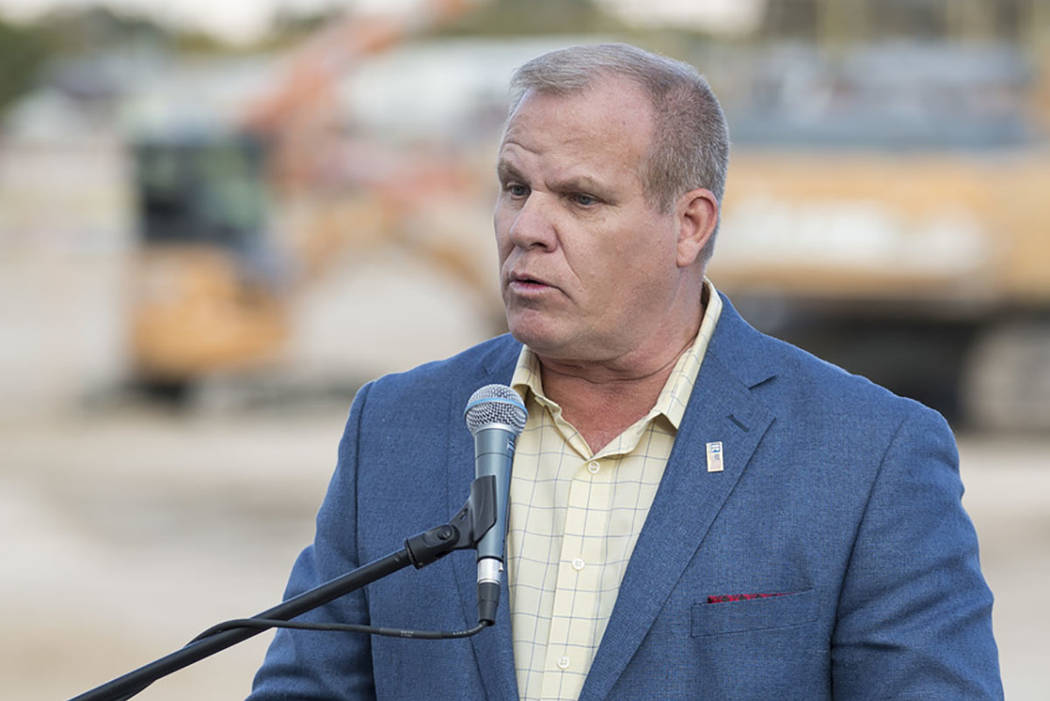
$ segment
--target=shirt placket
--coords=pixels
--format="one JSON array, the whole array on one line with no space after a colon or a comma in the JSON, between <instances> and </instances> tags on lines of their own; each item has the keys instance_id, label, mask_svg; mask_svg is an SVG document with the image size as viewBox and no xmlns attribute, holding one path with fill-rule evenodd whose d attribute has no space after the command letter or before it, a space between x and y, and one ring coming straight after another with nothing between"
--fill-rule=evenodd
<instances>
[{"instance_id":1,"label":"shirt placket","mask_svg":"<svg viewBox=\"0 0 1050 701\"><path fill-rule=\"evenodd\" d=\"M599 607L604 538L609 526L609 502L612 486L607 469L603 472L601 460L589 458L580 465L570 485L550 630L547 646L543 692L545 698L561 698L577 696L592 661L596 644L594 637L595 620Z\"/></svg>"}]
</instances>

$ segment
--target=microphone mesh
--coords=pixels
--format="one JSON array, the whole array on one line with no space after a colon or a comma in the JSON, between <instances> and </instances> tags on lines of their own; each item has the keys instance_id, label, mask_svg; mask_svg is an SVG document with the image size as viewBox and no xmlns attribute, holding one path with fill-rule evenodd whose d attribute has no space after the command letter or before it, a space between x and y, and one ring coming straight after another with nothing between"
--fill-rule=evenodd
<instances>
[{"instance_id":1,"label":"microphone mesh","mask_svg":"<svg viewBox=\"0 0 1050 701\"><path fill-rule=\"evenodd\" d=\"M500 424L510 427L516 436L523 430L527 417L527 411L518 394L507 385L492 384L479 388L469 399L464 412L468 428L473 436L481 429L492 424Z\"/></svg>"}]
</instances>

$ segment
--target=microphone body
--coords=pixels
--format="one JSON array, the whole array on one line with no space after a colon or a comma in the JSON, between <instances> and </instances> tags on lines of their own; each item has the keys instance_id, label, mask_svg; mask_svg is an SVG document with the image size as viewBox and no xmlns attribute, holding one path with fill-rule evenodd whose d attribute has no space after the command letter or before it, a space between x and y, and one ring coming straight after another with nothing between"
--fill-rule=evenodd
<instances>
[{"instance_id":1,"label":"microphone body","mask_svg":"<svg viewBox=\"0 0 1050 701\"><path fill-rule=\"evenodd\" d=\"M501 576L505 562L505 546L507 527L510 479L516 438L524 427L528 415L524 405L514 390L504 385L488 385L477 390L468 402L465 412L467 425L475 440L475 477L491 476L495 478L497 500L496 507L496 522L479 541L477 548L479 621L494 623L496 609L498 605Z\"/></svg>"},{"instance_id":2,"label":"microphone body","mask_svg":"<svg viewBox=\"0 0 1050 701\"><path fill-rule=\"evenodd\" d=\"M500 580L500 571L505 560L505 538L507 527L507 510L512 462L516 436L503 426L495 425L481 428L474 434L475 448L476 478L490 475L495 476L497 499L496 522L479 541L477 548L477 555L479 566L479 581L494 581L498 584ZM490 570L495 567L494 577Z\"/></svg>"}]
</instances>

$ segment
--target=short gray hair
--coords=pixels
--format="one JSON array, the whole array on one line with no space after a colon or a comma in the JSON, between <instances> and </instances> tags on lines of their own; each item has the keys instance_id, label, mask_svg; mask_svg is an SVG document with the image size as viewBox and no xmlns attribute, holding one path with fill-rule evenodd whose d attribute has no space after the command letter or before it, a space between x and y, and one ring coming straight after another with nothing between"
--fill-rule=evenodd
<instances>
[{"instance_id":1,"label":"short gray hair","mask_svg":"<svg viewBox=\"0 0 1050 701\"><path fill-rule=\"evenodd\" d=\"M721 106L706 80L689 64L648 52L629 44L612 43L569 47L542 54L519 67L511 79L511 104L509 114L513 114L529 91L553 95L569 95L581 93L598 78L607 76L628 78L640 86L650 98L654 116L652 142L643 175L643 187L651 203L661 211L668 212L679 196L698 187L709 189L720 203L724 193L729 154L728 128ZM707 261L713 249L714 235L702 255Z\"/></svg>"}]
</instances>

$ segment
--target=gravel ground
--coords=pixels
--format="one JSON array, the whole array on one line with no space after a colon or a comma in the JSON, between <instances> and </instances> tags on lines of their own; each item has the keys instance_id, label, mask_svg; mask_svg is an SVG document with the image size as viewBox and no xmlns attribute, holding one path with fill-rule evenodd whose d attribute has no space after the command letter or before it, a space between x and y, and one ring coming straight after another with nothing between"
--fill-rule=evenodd
<instances>
[{"instance_id":1,"label":"gravel ground","mask_svg":"<svg viewBox=\"0 0 1050 701\"><path fill-rule=\"evenodd\" d=\"M278 602L291 562L312 534L313 516L331 471L346 409L341 406L313 406L298 410L179 415L151 410L112 408L86 416L10 420L0 425L0 543L0 613L5 623L0 648L0 672L4 698L28 700L68 698L174 650L216 621L255 613ZM1016 701L1047 699L1050 611L1042 592L1050 575L1050 438L1027 436L962 436L960 442L967 493L964 501L979 530L985 573L997 597L995 620L1007 697ZM271 635L267 633L154 684L137 698L152 701L243 698Z\"/></svg>"}]
</instances>

